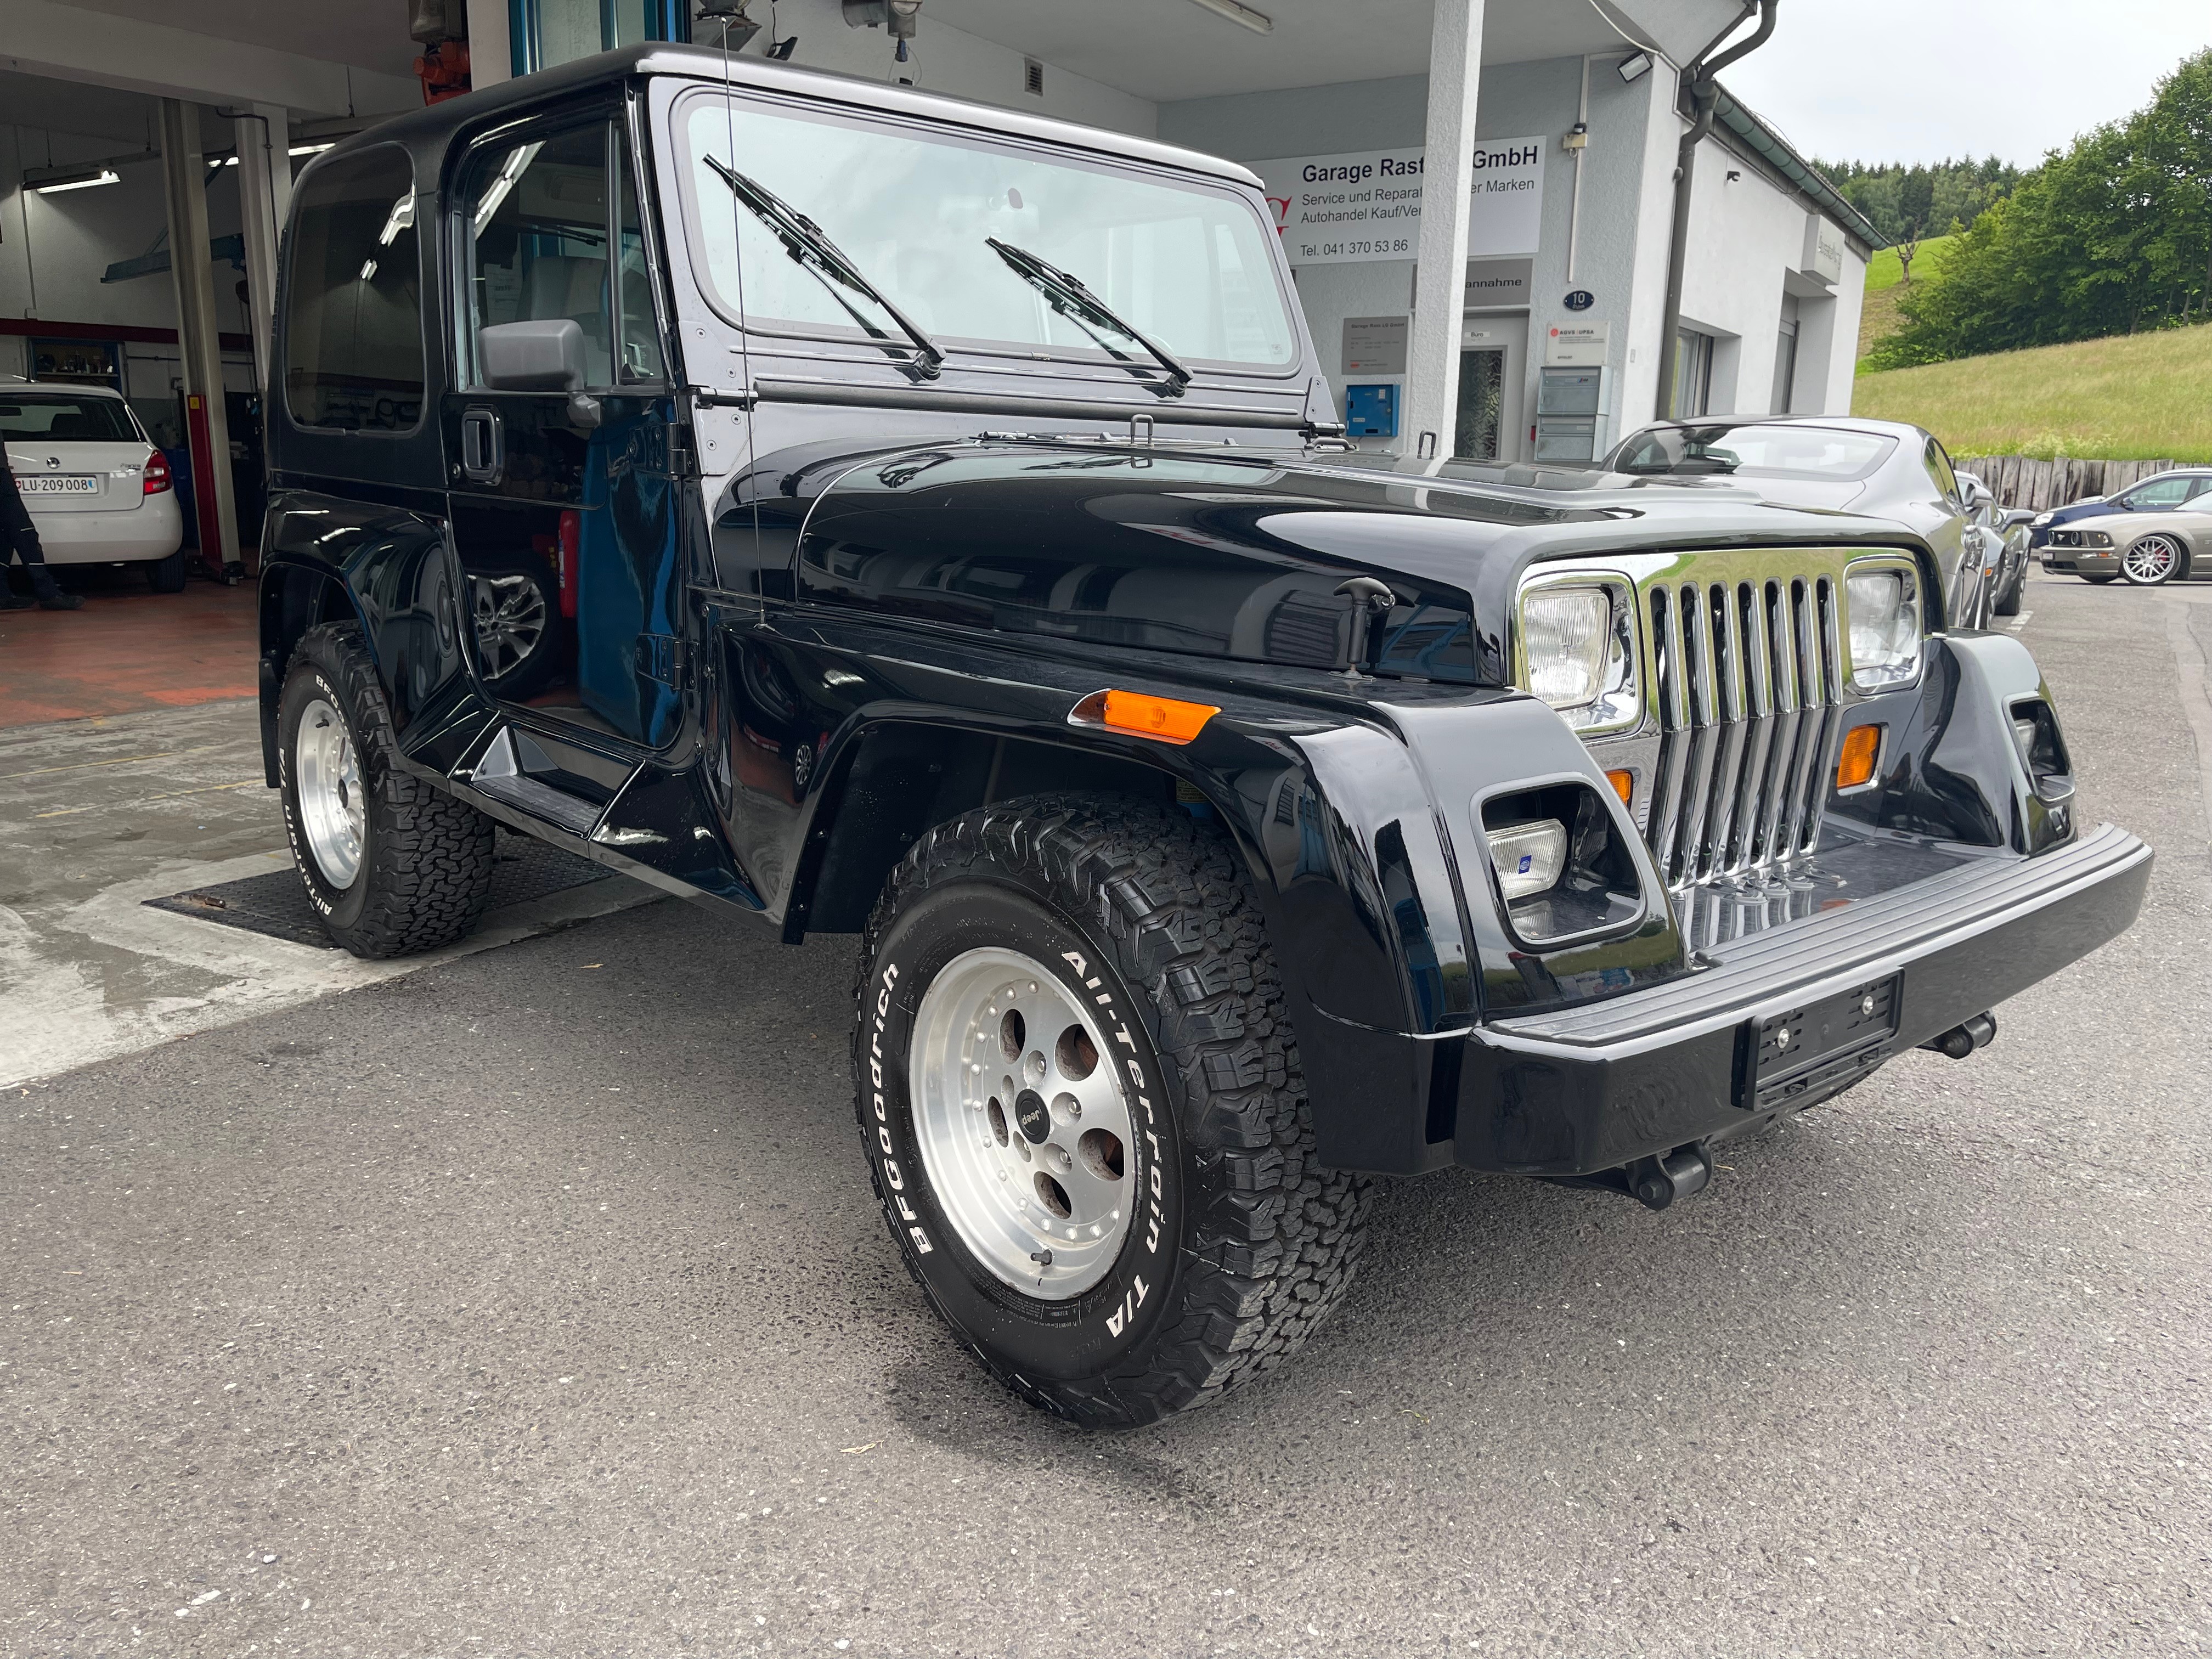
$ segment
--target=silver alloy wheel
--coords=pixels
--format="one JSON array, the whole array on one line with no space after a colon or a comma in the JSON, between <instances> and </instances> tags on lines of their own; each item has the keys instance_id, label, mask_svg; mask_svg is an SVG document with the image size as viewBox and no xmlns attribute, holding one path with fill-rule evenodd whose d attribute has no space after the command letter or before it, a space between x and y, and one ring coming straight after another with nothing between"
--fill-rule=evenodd
<instances>
[{"instance_id":1,"label":"silver alloy wheel","mask_svg":"<svg viewBox=\"0 0 2212 1659\"><path fill-rule=\"evenodd\" d=\"M502 576L471 576L473 617L483 672L487 679L498 680L524 663L540 645L547 627L547 610L539 585L526 574Z\"/></svg>"},{"instance_id":2,"label":"silver alloy wheel","mask_svg":"<svg viewBox=\"0 0 2212 1659\"><path fill-rule=\"evenodd\" d=\"M356 750L349 729L331 704L319 697L307 703L297 725L294 757L294 776L301 828L319 872L332 888L349 888L359 872L365 834L365 802Z\"/></svg>"},{"instance_id":3,"label":"silver alloy wheel","mask_svg":"<svg viewBox=\"0 0 2212 1659\"><path fill-rule=\"evenodd\" d=\"M2123 560L2123 571L2131 582L2153 586L2166 580L2173 573L2180 560L2180 548L2172 538L2163 534L2154 534L2141 538L2129 549Z\"/></svg>"},{"instance_id":4,"label":"silver alloy wheel","mask_svg":"<svg viewBox=\"0 0 2212 1659\"><path fill-rule=\"evenodd\" d=\"M1044 1301L1066 1301L1098 1284L1117 1259L1138 1203L1131 1173L1134 1130L1121 1076L1090 1012L1045 966L1017 951L995 947L970 950L953 958L932 981L917 1012L908 1077L917 1143L930 1183L949 1221L973 1256L1008 1286Z\"/></svg>"}]
</instances>

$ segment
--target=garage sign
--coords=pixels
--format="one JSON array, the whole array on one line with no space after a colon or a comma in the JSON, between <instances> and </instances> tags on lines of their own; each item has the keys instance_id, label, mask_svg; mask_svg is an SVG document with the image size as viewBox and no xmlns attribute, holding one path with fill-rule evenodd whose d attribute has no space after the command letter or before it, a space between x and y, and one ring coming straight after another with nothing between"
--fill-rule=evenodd
<instances>
[{"instance_id":1,"label":"garage sign","mask_svg":"<svg viewBox=\"0 0 2212 1659\"><path fill-rule=\"evenodd\" d=\"M1253 163L1261 179L1292 265L1414 259L1417 256L1425 149L1416 148L1285 158ZM1540 241L1545 143L1540 137L1481 141L1474 152L1468 253L1470 258L1534 253Z\"/></svg>"}]
</instances>

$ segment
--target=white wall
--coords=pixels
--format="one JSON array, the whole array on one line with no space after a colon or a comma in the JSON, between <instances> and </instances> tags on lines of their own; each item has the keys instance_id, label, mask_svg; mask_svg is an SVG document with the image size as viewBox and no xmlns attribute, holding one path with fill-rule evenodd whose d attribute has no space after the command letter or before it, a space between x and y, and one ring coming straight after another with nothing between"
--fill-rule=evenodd
<instances>
[{"instance_id":1,"label":"white wall","mask_svg":"<svg viewBox=\"0 0 2212 1659\"><path fill-rule=\"evenodd\" d=\"M1713 414L1834 413L1848 411L1865 263L1846 247L1841 276L1832 292L1794 272L1801 262L1811 204L1775 181L1717 137L1699 145L1692 201L1681 311L1684 325L1717 337L1710 410ZM1799 299L1798 357L1791 411L1771 410L1784 293L1795 290Z\"/></svg>"}]
</instances>

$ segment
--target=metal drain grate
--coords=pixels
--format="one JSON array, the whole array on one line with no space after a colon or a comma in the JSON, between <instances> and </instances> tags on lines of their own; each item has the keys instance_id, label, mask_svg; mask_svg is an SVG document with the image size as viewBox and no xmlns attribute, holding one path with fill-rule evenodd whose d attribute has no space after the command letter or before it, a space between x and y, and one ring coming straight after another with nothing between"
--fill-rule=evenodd
<instances>
[{"instance_id":1,"label":"metal drain grate","mask_svg":"<svg viewBox=\"0 0 2212 1659\"><path fill-rule=\"evenodd\" d=\"M297 870L288 868L143 902L145 905L228 927L321 948L337 949L308 900ZM494 875L485 915L607 878L615 872L574 854L501 830L497 839Z\"/></svg>"}]
</instances>

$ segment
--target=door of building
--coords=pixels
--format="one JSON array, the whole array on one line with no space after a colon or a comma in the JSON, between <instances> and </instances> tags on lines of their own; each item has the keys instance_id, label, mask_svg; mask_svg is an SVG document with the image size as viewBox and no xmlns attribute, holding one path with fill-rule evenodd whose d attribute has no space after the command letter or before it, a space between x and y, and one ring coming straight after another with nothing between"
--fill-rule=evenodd
<instances>
[{"instance_id":1,"label":"door of building","mask_svg":"<svg viewBox=\"0 0 2212 1659\"><path fill-rule=\"evenodd\" d=\"M1504 428L1504 349L1501 347L1479 347L1462 350L1453 453L1455 459L1487 461L1500 459Z\"/></svg>"}]
</instances>

